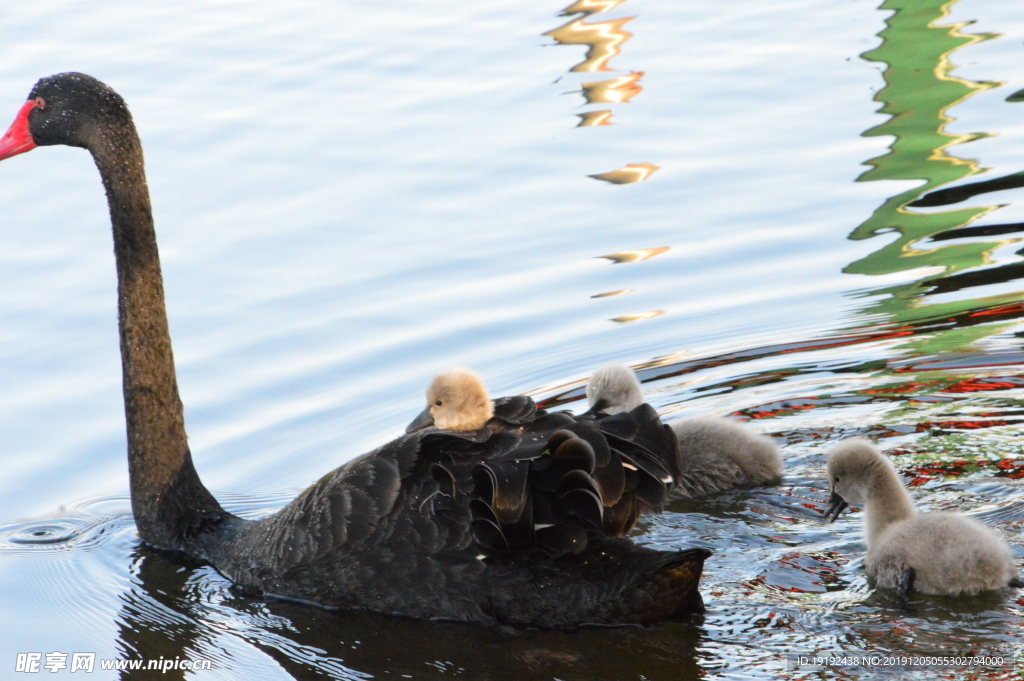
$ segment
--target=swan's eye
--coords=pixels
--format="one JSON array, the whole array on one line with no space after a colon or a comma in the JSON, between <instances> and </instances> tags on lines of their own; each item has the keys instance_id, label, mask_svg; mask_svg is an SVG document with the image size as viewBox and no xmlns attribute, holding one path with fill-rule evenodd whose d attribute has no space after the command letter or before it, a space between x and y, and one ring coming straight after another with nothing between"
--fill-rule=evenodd
<instances>
[{"instance_id":1,"label":"swan's eye","mask_svg":"<svg viewBox=\"0 0 1024 681\"><path fill-rule=\"evenodd\" d=\"M442 400L437 400L435 403L436 406L442 406Z\"/></svg>"},{"instance_id":2,"label":"swan's eye","mask_svg":"<svg viewBox=\"0 0 1024 681\"><path fill-rule=\"evenodd\" d=\"M33 100L37 108L44 109L46 108L46 104L45 100L41 97L38 96Z\"/></svg>"}]
</instances>

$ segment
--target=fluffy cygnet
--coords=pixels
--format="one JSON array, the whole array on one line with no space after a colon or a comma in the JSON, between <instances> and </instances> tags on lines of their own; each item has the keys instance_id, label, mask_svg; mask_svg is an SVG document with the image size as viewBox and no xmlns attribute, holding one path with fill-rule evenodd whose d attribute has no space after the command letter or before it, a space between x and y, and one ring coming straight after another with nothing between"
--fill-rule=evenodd
<instances>
[{"instance_id":1,"label":"fluffy cygnet","mask_svg":"<svg viewBox=\"0 0 1024 681\"><path fill-rule=\"evenodd\" d=\"M753 432L741 424L728 419L707 417L674 420L670 424L679 442L679 474L670 493L672 499L690 499L737 487L762 485L780 479L783 467L777 444L770 438ZM601 367L593 373L586 389L591 412L611 414L632 410L644 402L641 385L632 369L621 364L609 364Z\"/></svg>"},{"instance_id":2,"label":"fluffy cygnet","mask_svg":"<svg viewBox=\"0 0 1024 681\"><path fill-rule=\"evenodd\" d=\"M779 481L782 476L783 464L777 444L771 437L755 433L742 424L725 418L695 417L669 422L679 441L681 474L677 478L671 497L675 499L694 498L737 487L758 486Z\"/></svg>"},{"instance_id":3,"label":"fluffy cygnet","mask_svg":"<svg viewBox=\"0 0 1024 681\"><path fill-rule=\"evenodd\" d=\"M493 415L493 405L482 380L475 372L466 368L455 368L438 373L426 390L427 407L407 428L407 433L433 425L442 430L469 431L482 428Z\"/></svg>"},{"instance_id":4,"label":"fluffy cygnet","mask_svg":"<svg viewBox=\"0 0 1024 681\"><path fill-rule=\"evenodd\" d=\"M635 373L631 368L619 363L610 363L599 368L591 376L586 387L586 394L590 407L590 412L602 412L610 415L631 411L645 402L641 385Z\"/></svg>"},{"instance_id":5,"label":"fluffy cygnet","mask_svg":"<svg viewBox=\"0 0 1024 681\"><path fill-rule=\"evenodd\" d=\"M911 587L925 594L969 594L1011 586L1023 586L1011 557L1008 545L996 532L977 521L961 514L949 512L919 514L892 462L866 439L850 439L838 444L828 456L827 473L832 493L825 515L831 523L850 503L865 504L865 524L868 549L864 569L880 588L896 588L904 599Z\"/></svg>"}]
</instances>

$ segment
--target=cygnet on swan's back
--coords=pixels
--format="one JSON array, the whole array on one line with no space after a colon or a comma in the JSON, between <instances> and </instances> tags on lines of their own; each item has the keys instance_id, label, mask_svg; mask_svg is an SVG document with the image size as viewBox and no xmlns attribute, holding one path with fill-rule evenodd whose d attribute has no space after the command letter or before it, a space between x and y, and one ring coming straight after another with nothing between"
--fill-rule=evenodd
<instances>
[{"instance_id":1,"label":"cygnet on swan's back","mask_svg":"<svg viewBox=\"0 0 1024 681\"><path fill-rule=\"evenodd\" d=\"M1011 557L1008 545L996 532L977 521L961 514L948 512L919 514L892 462L866 439L850 439L838 444L828 456L827 471L832 493L825 515L832 522L850 503L866 505L865 524L868 549L864 568L879 588L897 588L903 597L912 588L927 594L969 594L1011 586L1023 586Z\"/></svg>"},{"instance_id":2,"label":"cygnet on swan's back","mask_svg":"<svg viewBox=\"0 0 1024 681\"><path fill-rule=\"evenodd\" d=\"M619 363L611 363L602 366L592 374L585 389L591 413L603 413L611 415L631 411L645 402L641 385L635 373L631 368Z\"/></svg>"},{"instance_id":3,"label":"cygnet on swan's back","mask_svg":"<svg viewBox=\"0 0 1024 681\"><path fill-rule=\"evenodd\" d=\"M783 465L777 446L771 438L753 432L741 424L728 419L709 417L678 419L669 423L679 442L680 456L670 499L690 499L737 487L763 485L781 478ZM632 369L621 364L614 363L602 366L592 374L586 389L591 413L613 414L630 411L645 402L641 385Z\"/></svg>"},{"instance_id":4,"label":"cygnet on swan's back","mask_svg":"<svg viewBox=\"0 0 1024 681\"><path fill-rule=\"evenodd\" d=\"M439 372L428 387L426 393L427 408L405 429L409 433L433 425L442 430L463 431L470 431L482 428L493 415L493 406L483 382L479 375L470 369L460 367Z\"/></svg>"}]
</instances>

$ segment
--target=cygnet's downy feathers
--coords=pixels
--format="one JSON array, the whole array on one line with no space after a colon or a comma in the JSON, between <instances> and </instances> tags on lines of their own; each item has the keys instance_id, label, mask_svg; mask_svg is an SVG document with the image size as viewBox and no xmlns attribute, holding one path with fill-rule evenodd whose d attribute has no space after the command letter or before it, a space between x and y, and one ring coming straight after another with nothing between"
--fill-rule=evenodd
<instances>
[{"instance_id":1,"label":"cygnet's downy feathers","mask_svg":"<svg viewBox=\"0 0 1024 681\"><path fill-rule=\"evenodd\" d=\"M586 387L586 393L592 413L602 412L609 415L631 411L645 402L641 385L635 373L630 367L617 363L609 363L593 372Z\"/></svg>"},{"instance_id":2,"label":"cygnet's downy feathers","mask_svg":"<svg viewBox=\"0 0 1024 681\"><path fill-rule=\"evenodd\" d=\"M851 439L838 444L828 455L827 474L832 492L826 517L833 521L850 504L866 504L865 523L868 550L864 568L879 588L897 588L903 595L911 587L925 594L969 594L1011 586L1024 586L1020 581L1007 544L994 530L962 514L947 512L919 514L892 462L866 439Z\"/></svg>"},{"instance_id":3,"label":"cygnet's downy feathers","mask_svg":"<svg viewBox=\"0 0 1024 681\"><path fill-rule=\"evenodd\" d=\"M679 456L670 499L690 499L737 487L762 485L780 480L783 467L777 444L770 438L753 432L741 424L727 419L704 417L677 420L669 423L679 442ZM631 410L644 401L641 385L632 368L619 364L608 364L595 371L588 383L586 391L591 409L587 414L612 414Z\"/></svg>"},{"instance_id":4,"label":"cygnet's downy feathers","mask_svg":"<svg viewBox=\"0 0 1024 681\"><path fill-rule=\"evenodd\" d=\"M479 375L469 369L460 367L439 372L428 387L426 393L426 409L407 427L406 432L410 432L433 425L441 430L470 431L482 428L493 415L493 406L483 382Z\"/></svg>"},{"instance_id":5,"label":"cygnet's downy feathers","mask_svg":"<svg viewBox=\"0 0 1024 681\"><path fill-rule=\"evenodd\" d=\"M669 423L678 438L680 451L680 473L670 494L670 499L691 499L738 487L759 486L778 482L782 475L783 465L778 447L772 438L754 432L742 424L725 418L698 417L676 420Z\"/></svg>"}]
</instances>

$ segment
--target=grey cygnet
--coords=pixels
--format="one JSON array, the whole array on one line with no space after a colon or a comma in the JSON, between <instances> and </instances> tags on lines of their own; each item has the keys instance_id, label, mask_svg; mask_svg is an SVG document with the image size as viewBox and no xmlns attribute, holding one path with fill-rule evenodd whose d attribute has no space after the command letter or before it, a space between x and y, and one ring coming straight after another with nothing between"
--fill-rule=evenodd
<instances>
[{"instance_id":1,"label":"grey cygnet","mask_svg":"<svg viewBox=\"0 0 1024 681\"><path fill-rule=\"evenodd\" d=\"M679 474L675 479L669 498L676 500L691 499L733 488L764 485L781 479L783 466L777 445L771 438L753 432L742 424L728 419L712 417L697 417L676 420L669 423L679 442ZM643 391L634 371L625 365L613 363L601 367L593 373L586 388L590 412L612 414L630 411L644 403Z\"/></svg>"},{"instance_id":2,"label":"grey cygnet","mask_svg":"<svg viewBox=\"0 0 1024 681\"><path fill-rule=\"evenodd\" d=\"M825 517L832 523L849 504L865 504L865 526L868 549L864 569L879 588L895 588L903 599L913 589L925 594L972 594L1008 586L1023 587L1006 542L992 529L962 514L950 512L919 513L892 462L866 439L858 438L840 442L828 455L827 474L832 493Z\"/></svg>"}]
</instances>

